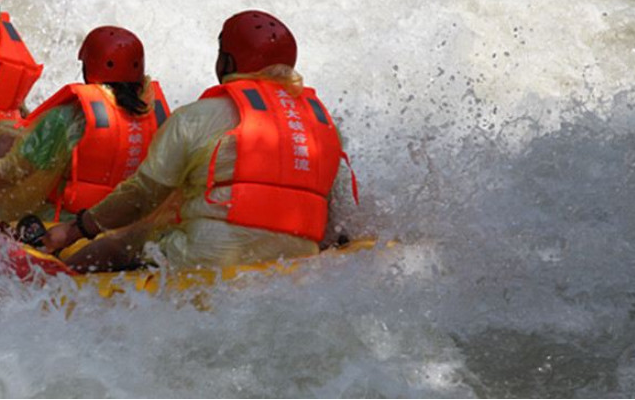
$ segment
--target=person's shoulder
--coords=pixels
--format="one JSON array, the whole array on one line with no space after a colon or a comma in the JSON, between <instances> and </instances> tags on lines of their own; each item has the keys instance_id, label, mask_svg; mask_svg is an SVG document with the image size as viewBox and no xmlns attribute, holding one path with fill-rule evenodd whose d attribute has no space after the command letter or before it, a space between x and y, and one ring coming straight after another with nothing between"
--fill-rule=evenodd
<instances>
[{"instance_id":1,"label":"person's shoulder","mask_svg":"<svg viewBox=\"0 0 635 400\"><path fill-rule=\"evenodd\" d=\"M78 102L70 102L72 103L61 104L51 108L43 113L37 120L39 124L43 122L52 123L69 123L75 118L84 118L83 110Z\"/></svg>"},{"instance_id":2,"label":"person's shoulder","mask_svg":"<svg viewBox=\"0 0 635 400\"><path fill-rule=\"evenodd\" d=\"M183 106L174 111L174 115L178 115L182 118L186 119L195 118L198 116L205 116L207 117L219 114L235 113L237 110L235 105L229 96L220 96L220 97L201 99L189 104Z\"/></svg>"},{"instance_id":3,"label":"person's shoulder","mask_svg":"<svg viewBox=\"0 0 635 400\"><path fill-rule=\"evenodd\" d=\"M191 106L197 109L210 109L214 110L221 109L221 110L228 109L236 109L235 105L233 101L229 95L220 95L219 97L200 99L190 105Z\"/></svg>"}]
</instances>

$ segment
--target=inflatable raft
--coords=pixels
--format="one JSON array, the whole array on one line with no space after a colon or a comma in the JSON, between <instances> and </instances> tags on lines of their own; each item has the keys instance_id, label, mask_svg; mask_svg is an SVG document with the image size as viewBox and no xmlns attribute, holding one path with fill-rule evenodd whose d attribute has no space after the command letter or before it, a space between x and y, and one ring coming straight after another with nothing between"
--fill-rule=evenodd
<instances>
[{"instance_id":1,"label":"inflatable raft","mask_svg":"<svg viewBox=\"0 0 635 400\"><path fill-rule=\"evenodd\" d=\"M161 290L168 291L183 291L199 287L211 287L221 282L231 281L246 273L258 273L268 275L280 274L286 275L296 271L299 267L302 259L297 259L248 265L241 265L218 268L193 268L174 271L163 271L159 268L142 269L124 272L79 274L68 267L58 258L41 252L30 246L17 241L7 236L0 235L0 246L8 249L8 260L1 265L4 273L11 274L26 282L45 282L47 277L62 274L70 276L80 288L87 286L95 287L102 297L109 298L118 293L122 293L132 287L136 290L155 294ZM331 257L342 256L373 248L376 244L376 239L358 239L336 248L325 250L322 254Z\"/></svg>"}]
</instances>

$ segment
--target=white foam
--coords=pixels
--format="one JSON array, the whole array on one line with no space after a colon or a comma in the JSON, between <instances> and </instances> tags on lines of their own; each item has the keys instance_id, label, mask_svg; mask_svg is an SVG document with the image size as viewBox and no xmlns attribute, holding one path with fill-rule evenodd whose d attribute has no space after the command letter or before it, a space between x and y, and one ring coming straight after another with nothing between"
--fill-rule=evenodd
<instances>
[{"instance_id":1,"label":"white foam","mask_svg":"<svg viewBox=\"0 0 635 400\"><path fill-rule=\"evenodd\" d=\"M318 90L339 123L361 184L362 206L353 207L347 187L338 189L334 214L340 229L354 236L372 234L406 243L394 249L383 248L340 259L318 258L306 264L299 277L256 281L243 291L224 285L211 293L215 311L205 314L183 305L183 298L165 295L157 299L137 294L106 302L90 291L72 294L80 303L68 322L65 310L41 312L51 292L13 287L0 303L0 394L13 397L45 396L182 397L575 397L630 396L632 383L631 340L633 233L633 97L630 70L634 61L631 5L625 0L564 2L463 0L450 2L331 0L307 3L291 1L235 1L228 4L199 0L167 1L62 0L53 2L4 0L1 7L11 12L16 26L46 69L28 104L33 107L61 85L81 78L76 53L83 36L98 24L119 24L136 31L146 44L148 71L162 82L171 106L187 104L213 83L217 34L224 18L246 7L264 8L278 14L296 33L300 47L299 72Z\"/></svg>"}]
</instances>

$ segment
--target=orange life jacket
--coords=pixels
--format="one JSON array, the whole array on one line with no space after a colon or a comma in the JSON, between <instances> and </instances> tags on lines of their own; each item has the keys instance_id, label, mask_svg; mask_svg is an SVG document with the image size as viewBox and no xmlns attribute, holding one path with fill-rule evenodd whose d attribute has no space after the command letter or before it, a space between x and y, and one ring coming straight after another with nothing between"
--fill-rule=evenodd
<instances>
[{"instance_id":1,"label":"orange life jacket","mask_svg":"<svg viewBox=\"0 0 635 400\"><path fill-rule=\"evenodd\" d=\"M11 22L9 14L3 12L0 16L0 21L2 25L0 28L0 120L14 120L17 122L21 121L19 109L31 88L40 76L42 72L43 66L36 64L29 51Z\"/></svg>"},{"instance_id":2,"label":"orange life jacket","mask_svg":"<svg viewBox=\"0 0 635 400\"><path fill-rule=\"evenodd\" d=\"M19 109L15 109L13 110L0 110L0 121L14 121L18 124L22 123L23 121L22 115Z\"/></svg>"},{"instance_id":3,"label":"orange life jacket","mask_svg":"<svg viewBox=\"0 0 635 400\"><path fill-rule=\"evenodd\" d=\"M117 106L115 100L101 85L91 84L72 84L64 87L29 115L25 124L30 124L51 108L77 101L82 107L86 120L86 126L82 138L72 151L72 162L69 179L59 184L49 197L49 201L57 205L56 220L62 207L73 213L92 207L108 195L121 182L133 174L147 155L148 148L156 131L169 116L169 107L158 82L152 82L155 101L152 107L154 111L140 116L131 115L122 108Z\"/></svg>"},{"instance_id":4,"label":"orange life jacket","mask_svg":"<svg viewBox=\"0 0 635 400\"><path fill-rule=\"evenodd\" d=\"M311 88L305 88L300 96L294 97L288 94L280 84L264 80L240 80L208 89L200 99L229 95L238 107L241 119L240 124L227 134L235 136L237 156L233 179L229 182L221 182L217 185L231 185L231 199L228 203L229 208L227 221L234 224L290 234L320 242L323 238L327 222L327 197L333 185L342 157L347 158L342 149L335 125L326 109ZM215 164L221 141L219 141L213 153L209 168L206 196L207 203L214 203L210 196L215 184L214 179ZM354 192L357 201L355 178L353 174Z\"/></svg>"}]
</instances>

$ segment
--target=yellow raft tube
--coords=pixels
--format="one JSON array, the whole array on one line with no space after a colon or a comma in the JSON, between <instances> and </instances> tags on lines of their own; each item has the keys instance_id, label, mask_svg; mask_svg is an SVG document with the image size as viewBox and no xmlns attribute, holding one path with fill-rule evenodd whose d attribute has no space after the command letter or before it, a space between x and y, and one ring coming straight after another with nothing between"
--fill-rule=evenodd
<instances>
[{"instance_id":1,"label":"yellow raft tube","mask_svg":"<svg viewBox=\"0 0 635 400\"><path fill-rule=\"evenodd\" d=\"M32 265L38 265L47 275L67 274L77 283L80 288L90 286L95 287L100 295L105 298L109 298L118 293L124 293L127 288L134 287L137 291L155 294L161 289L165 291L184 291L196 288L212 287L220 282L226 282L234 280L243 273L258 273L266 275L289 275L298 269L303 259L296 259L262 263L250 265L239 265L213 269L209 268L194 268L175 271L163 272L159 269L144 269L123 272L78 274L71 270L57 258L40 252L26 245L21 245L9 252L10 259L16 264L13 268L18 276L24 280L33 280ZM358 239L339 247L326 250L321 254L330 257L342 256L374 248L377 243L376 239ZM388 243L389 248L395 243Z\"/></svg>"}]
</instances>

